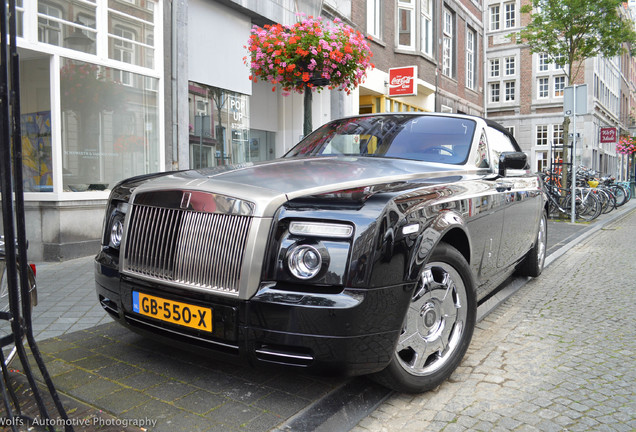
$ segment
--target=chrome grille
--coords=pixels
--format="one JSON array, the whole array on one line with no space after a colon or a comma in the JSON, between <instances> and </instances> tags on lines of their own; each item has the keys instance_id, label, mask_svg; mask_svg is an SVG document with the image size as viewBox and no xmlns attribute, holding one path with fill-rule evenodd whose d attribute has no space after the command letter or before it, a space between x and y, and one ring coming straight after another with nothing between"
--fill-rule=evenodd
<instances>
[{"instance_id":1,"label":"chrome grille","mask_svg":"<svg viewBox=\"0 0 636 432\"><path fill-rule=\"evenodd\" d=\"M132 205L125 246L123 266L126 272L165 282L170 282L202 289L234 293L238 293L243 256L252 218L247 216L208 213L140 205Z\"/></svg>"}]
</instances>

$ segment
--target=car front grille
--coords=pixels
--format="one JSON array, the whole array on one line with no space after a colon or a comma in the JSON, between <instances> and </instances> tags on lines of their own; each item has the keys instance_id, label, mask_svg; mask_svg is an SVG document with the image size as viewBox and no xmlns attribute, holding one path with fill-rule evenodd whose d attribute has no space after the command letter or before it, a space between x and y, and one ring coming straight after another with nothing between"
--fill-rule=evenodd
<instances>
[{"instance_id":1,"label":"car front grille","mask_svg":"<svg viewBox=\"0 0 636 432\"><path fill-rule=\"evenodd\" d=\"M130 274L198 289L238 294L244 252L252 219L250 216L210 213L134 204L131 209L124 248L123 271Z\"/></svg>"}]
</instances>

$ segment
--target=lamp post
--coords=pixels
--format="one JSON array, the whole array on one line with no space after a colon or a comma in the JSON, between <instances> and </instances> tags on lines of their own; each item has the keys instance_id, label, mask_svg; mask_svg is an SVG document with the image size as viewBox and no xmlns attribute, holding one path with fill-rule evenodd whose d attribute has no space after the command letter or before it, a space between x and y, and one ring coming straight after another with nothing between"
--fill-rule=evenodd
<instances>
[{"instance_id":1,"label":"lamp post","mask_svg":"<svg viewBox=\"0 0 636 432\"><path fill-rule=\"evenodd\" d=\"M84 27L85 25L79 20L77 20L73 23L75 24L73 32L68 36L64 38L65 46L68 48L78 51L84 52L88 52L94 42L94 41L87 36L81 29L80 26Z\"/></svg>"},{"instance_id":2,"label":"lamp post","mask_svg":"<svg viewBox=\"0 0 636 432\"><path fill-rule=\"evenodd\" d=\"M307 16L319 17L321 15L323 0L295 0L296 11L298 14L297 19L299 23L302 19L301 13ZM312 105L313 101L312 88L305 86L303 104L304 108L303 127L303 136L307 136L311 133L313 128L312 121Z\"/></svg>"}]
</instances>

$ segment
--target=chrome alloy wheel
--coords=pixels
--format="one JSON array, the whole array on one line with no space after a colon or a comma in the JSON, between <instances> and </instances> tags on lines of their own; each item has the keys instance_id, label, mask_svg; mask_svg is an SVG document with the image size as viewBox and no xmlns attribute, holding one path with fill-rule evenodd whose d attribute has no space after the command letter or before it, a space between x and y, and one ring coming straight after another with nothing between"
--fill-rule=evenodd
<instances>
[{"instance_id":1,"label":"chrome alloy wheel","mask_svg":"<svg viewBox=\"0 0 636 432\"><path fill-rule=\"evenodd\" d=\"M431 262L426 265L421 275L410 304L406 317L405 323L396 348L397 359L406 372L412 375L419 376L427 376L435 373L447 364L460 344L467 325L468 305L466 289L462 278L456 269L447 263L443 262Z\"/></svg>"}]
</instances>

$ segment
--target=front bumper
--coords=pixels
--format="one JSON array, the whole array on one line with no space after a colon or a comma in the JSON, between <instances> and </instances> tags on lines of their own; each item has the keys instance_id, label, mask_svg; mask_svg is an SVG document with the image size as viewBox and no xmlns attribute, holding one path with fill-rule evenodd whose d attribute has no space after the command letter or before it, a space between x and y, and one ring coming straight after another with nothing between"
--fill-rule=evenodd
<instances>
[{"instance_id":1,"label":"front bumper","mask_svg":"<svg viewBox=\"0 0 636 432\"><path fill-rule=\"evenodd\" d=\"M263 364L279 364L307 369L313 372L355 375L372 373L383 369L390 361L410 299L412 286L406 285L378 288L370 290L346 289L336 294L322 294L277 290L275 284L264 286L249 300L238 300L139 280L121 276L111 257L105 254L96 256L95 266L96 290L101 305L117 321L135 331L191 350L206 351L235 361L240 358L255 366ZM213 332L209 333L154 319L132 312L132 291L137 291L172 300L209 308L213 311Z\"/></svg>"}]
</instances>

